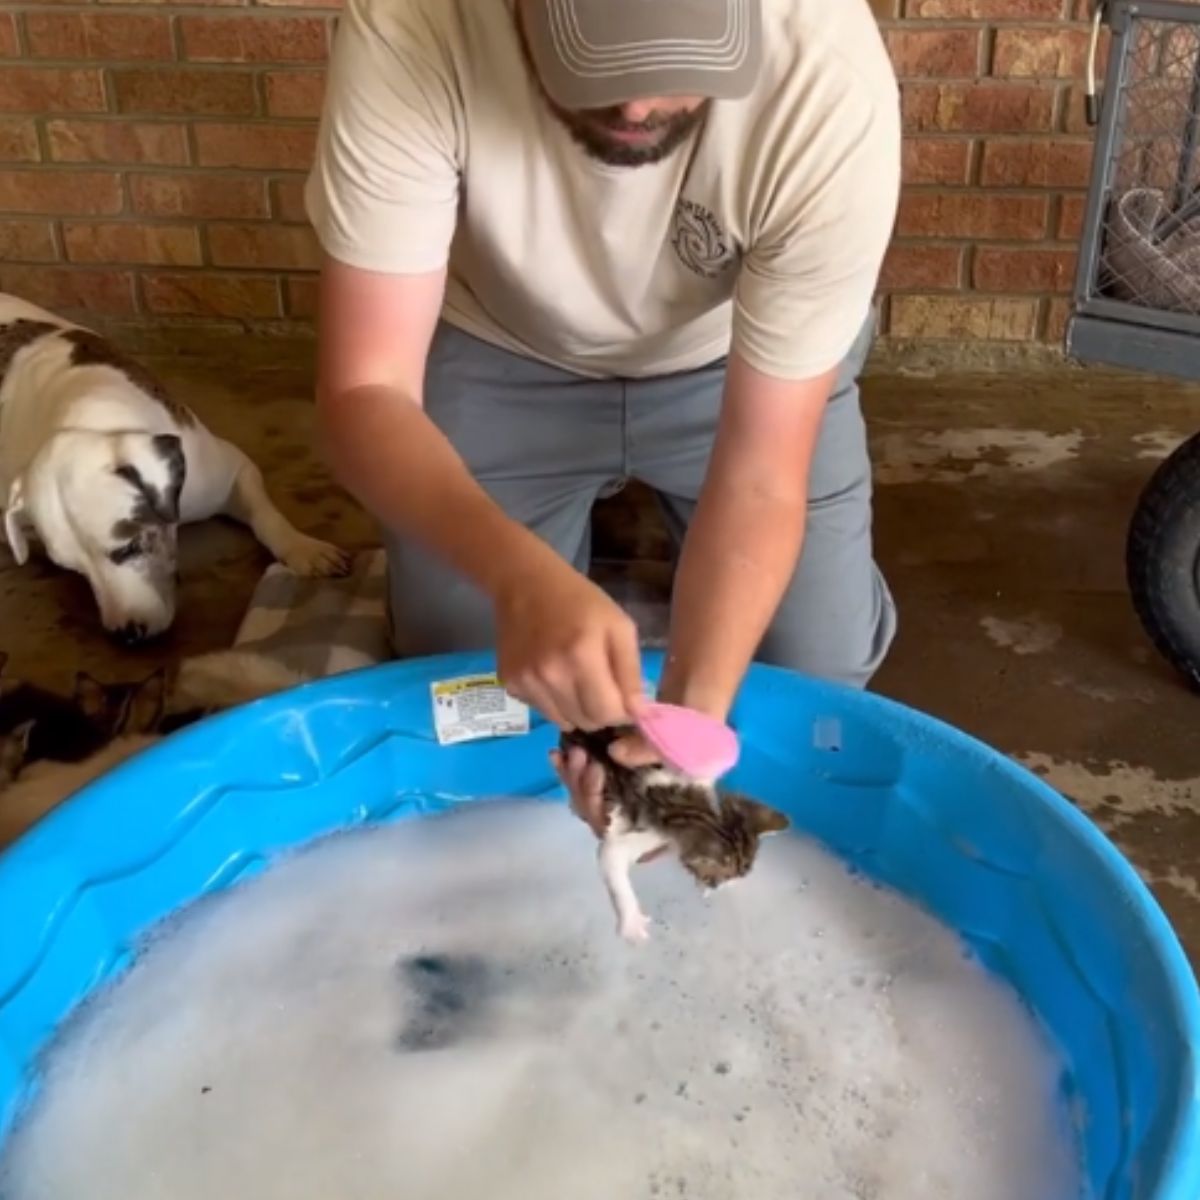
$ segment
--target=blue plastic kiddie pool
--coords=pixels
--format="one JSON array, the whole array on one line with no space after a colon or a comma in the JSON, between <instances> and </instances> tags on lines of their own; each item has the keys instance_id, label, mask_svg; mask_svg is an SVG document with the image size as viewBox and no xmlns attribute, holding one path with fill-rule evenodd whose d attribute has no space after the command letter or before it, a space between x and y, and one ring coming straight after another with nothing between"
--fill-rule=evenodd
<instances>
[{"instance_id":1,"label":"blue plastic kiddie pool","mask_svg":"<svg viewBox=\"0 0 1200 1200\"><path fill-rule=\"evenodd\" d=\"M959 932L987 965L1012 982L1060 1048L1068 1065L1062 1083L1080 1123L1082 1150L1094 1195L1105 1200L1196 1200L1200 1195L1200 1106L1196 1049L1200 1042L1200 996L1183 952L1166 918L1130 866L1093 824L1037 777L960 732L893 702L757 666L748 675L733 717L743 740L743 758L728 781L785 810L798 825L868 875L901 890ZM128 963L137 934L179 906L265 867L279 853L340 827L367 821L410 818L497 794L564 799L546 758L556 731L535 718L529 735L441 746L434 735L431 683L494 669L490 654L407 661L326 679L193 726L87 787L0 856L0 1139L37 1088L37 1054L69 1010ZM645 670L655 680L662 659L651 654Z\"/></svg>"}]
</instances>

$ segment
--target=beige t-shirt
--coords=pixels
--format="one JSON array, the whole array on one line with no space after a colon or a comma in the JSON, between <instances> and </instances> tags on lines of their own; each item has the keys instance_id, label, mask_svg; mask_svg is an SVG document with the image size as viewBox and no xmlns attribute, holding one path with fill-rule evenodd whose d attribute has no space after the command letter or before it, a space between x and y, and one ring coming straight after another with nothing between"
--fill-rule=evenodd
<instances>
[{"instance_id":1,"label":"beige t-shirt","mask_svg":"<svg viewBox=\"0 0 1200 1200\"><path fill-rule=\"evenodd\" d=\"M316 161L306 187L307 212L327 253L353 266L378 272L418 273L449 265L444 317L449 323L491 343L586 375L640 377L702 367L734 349L762 372L796 380L820 374L843 359L866 318L895 216L900 174L900 121L896 79L866 0L764 0L765 61L758 89L744 101L716 103L692 140L659 164L617 169L590 159L549 111L522 52L509 0L347 0L332 56Z\"/></svg>"}]
</instances>

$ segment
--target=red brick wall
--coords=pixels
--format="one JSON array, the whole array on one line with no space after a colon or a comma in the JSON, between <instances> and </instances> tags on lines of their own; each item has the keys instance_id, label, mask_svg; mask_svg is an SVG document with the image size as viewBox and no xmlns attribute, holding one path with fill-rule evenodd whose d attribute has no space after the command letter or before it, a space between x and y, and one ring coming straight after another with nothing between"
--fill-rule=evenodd
<instances>
[{"instance_id":1,"label":"red brick wall","mask_svg":"<svg viewBox=\"0 0 1200 1200\"><path fill-rule=\"evenodd\" d=\"M1092 137L1083 117L1083 80L1088 39L1088 0L881 0L876 6L902 87L905 132L905 187L894 241L884 273L889 333L906 338L956 337L1010 341L1061 340L1073 278L1076 245L1091 162ZM1102 41L1097 67L1102 80L1106 41Z\"/></svg>"},{"instance_id":2,"label":"red brick wall","mask_svg":"<svg viewBox=\"0 0 1200 1200\"><path fill-rule=\"evenodd\" d=\"M0 14L0 286L61 310L123 318L302 320L312 313L315 246L301 209L300 186L311 151L337 0L223 0L54 3L6 4ZM903 338L1060 339L1090 153L1090 135L1082 120L1081 81L1087 36L1083 0L878 0L875 5L903 85L906 188L884 280L888 331Z\"/></svg>"}]
</instances>

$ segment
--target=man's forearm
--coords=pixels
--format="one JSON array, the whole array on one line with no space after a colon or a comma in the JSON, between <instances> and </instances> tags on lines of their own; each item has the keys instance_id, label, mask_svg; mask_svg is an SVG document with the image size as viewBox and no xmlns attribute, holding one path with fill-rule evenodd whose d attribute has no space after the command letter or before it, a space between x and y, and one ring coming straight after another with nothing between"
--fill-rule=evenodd
<instances>
[{"instance_id":1,"label":"man's forearm","mask_svg":"<svg viewBox=\"0 0 1200 1200\"><path fill-rule=\"evenodd\" d=\"M668 653L660 687L661 697L724 718L794 571L803 537L805 514L804 502L737 487L733 481L712 480L700 501L684 542L675 582Z\"/></svg>"},{"instance_id":2,"label":"man's forearm","mask_svg":"<svg viewBox=\"0 0 1200 1200\"><path fill-rule=\"evenodd\" d=\"M721 417L705 483L683 547L674 590L669 648L660 688L664 700L685 704L724 718L794 573L803 539L807 507L809 465L835 375L833 369L817 377L793 381L764 375L735 353L730 357Z\"/></svg>"},{"instance_id":3,"label":"man's forearm","mask_svg":"<svg viewBox=\"0 0 1200 1200\"><path fill-rule=\"evenodd\" d=\"M318 397L317 415L321 442L334 474L365 508L390 529L414 540L461 572L494 599L525 566L552 553L540 539L507 516L475 480L447 438L426 415L418 403L385 386L361 387L339 395Z\"/></svg>"}]
</instances>

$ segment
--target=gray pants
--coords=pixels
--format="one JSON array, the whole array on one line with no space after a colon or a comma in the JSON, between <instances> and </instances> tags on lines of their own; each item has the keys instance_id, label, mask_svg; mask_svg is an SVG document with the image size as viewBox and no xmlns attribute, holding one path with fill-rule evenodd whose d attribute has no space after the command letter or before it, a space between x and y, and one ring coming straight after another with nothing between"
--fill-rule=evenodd
<instances>
[{"instance_id":1,"label":"gray pants","mask_svg":"<svg viewBox=\"0 0 1200 1200\"><path fill-rule=\"evenodd\" d=\"M716 430L724 380L724 363L666 377L638 380L590 380L495 348L442 323L428 359L425 400L428 415L453 444L479 482L506 513L539 535L565 558L586 572L590 556L590 512L596 500L623 480L636 479L656 490L675 544L680 543L698 500ZM755 658L858 687L865 686L889 649L897 625L893 600L872 556L871 471L856 382L874 331L869 320L842 367L824 417L811 468L806 533L799 563ZM393 648L402 657L494 646L494 617L488 600L472 584L411 543L386 536Z\"/></svg>"}]
</instances>

